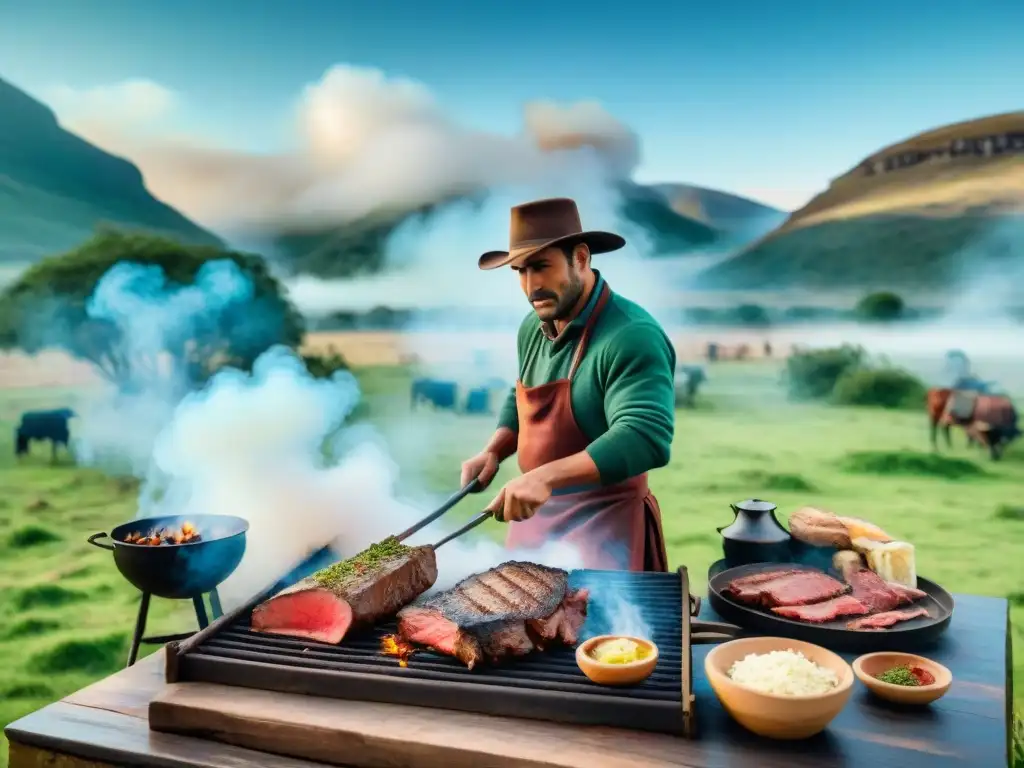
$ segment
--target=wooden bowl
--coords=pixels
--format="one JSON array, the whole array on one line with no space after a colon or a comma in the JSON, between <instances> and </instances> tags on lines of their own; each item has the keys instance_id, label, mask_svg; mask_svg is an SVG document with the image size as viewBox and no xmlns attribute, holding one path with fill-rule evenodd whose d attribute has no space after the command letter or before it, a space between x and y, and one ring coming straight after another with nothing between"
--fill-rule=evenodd
<instances>
[{"instance_id":1,"label":"wooden bowl","mask_svg":"<svg viewBox=\"0 0 1024 768\"><path fill-rule=\"evenodd\" d=\"M658 661L658 648L653 642L639 637L618 635L601 635L588 639L576 648L576 661L580 669L592 682L603 685L616 686L633 685L642 682L652 674ZM651 654L641 660L627 664L608 664L600 662L590 654L598 644L612 639L628 639L651 650Z\"/></svg>"},{"instance_id":2,"label":"wooden bowl","mask_svg":"<svg viewBox=\"0 0 1024 768\"><path fill-rule=\"evenodd\" d=\"M952 681L952 675L949 669L938 663L917 655L898 652L877 652L860 656L853 663L854 674L870 691L881 698L898 704L911 705L926 705L942 697L950 688ZM917 666L929 672L935 677L935 682L926 686L902 686L885 682L876 676L897 665Z\"/></svg>"},{"instance_id":3,"label":"wooden bowl","mask_svg":"<svg viewBox=\"0 0 1024 768\"><path fill-rule=\"evenodd\" d=\"M850 665L838 655L820 646L805 642L780 637L750 637L731 641L714 647L705 658L705 674L714 692L730 716L750 731L767 738L789 740L808 738L822 732L844 707L851 695L854 678ZM727 674L733 664L750 654L760 654L787 650L798 652L814 663L835 673L838 679L838 686L827 693L798 696L788 696L763 693L734 682Z\"/></svg>"}]
</instances>

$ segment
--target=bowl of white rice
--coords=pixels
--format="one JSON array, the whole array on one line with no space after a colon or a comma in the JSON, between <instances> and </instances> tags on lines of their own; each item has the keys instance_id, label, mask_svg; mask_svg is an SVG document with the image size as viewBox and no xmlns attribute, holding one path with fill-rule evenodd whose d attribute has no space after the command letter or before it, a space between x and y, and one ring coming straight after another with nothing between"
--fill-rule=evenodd
<instances>
[{"instance_id":1,"label":"bowl of white rice","mask_svg":"<svg viewBox=\"0 0 1024 768\"><path fill-rule=\"evenodd\" d=\"M727 712L744 727L762 736L778 739L799 739L808 738L824 730L843 708L851 695L854 678L851 666L838 655L820 646L800 641L775 637L754 637L735 640L716 646L705 657L705 673L712 688Z\"/></svg>"}]
</instances>

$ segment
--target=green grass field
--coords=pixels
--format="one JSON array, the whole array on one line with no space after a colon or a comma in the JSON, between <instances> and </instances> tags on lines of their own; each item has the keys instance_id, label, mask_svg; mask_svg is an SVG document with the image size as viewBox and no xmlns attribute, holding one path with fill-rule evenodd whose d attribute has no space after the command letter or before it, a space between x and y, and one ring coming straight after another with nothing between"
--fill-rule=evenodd
<instances>
[{"instance_id":1,"label":"green grass field","mask_svg":"<svg viewBox=\"0 0 1024 768\"><path fill-rule=\"evenodd\" d=\"M714 366L697 410L679 410L672 464L650 479L661 504L672 566L686 564L701 587L707 567L721 555L717 528L733 520L728 503L754 496L778 503L782 519L801 504L812 504L868 519L917 546L919 572L955 592L1008 596L1013 603L1017 711L1024 705L1024 571L1018 564L1024 549L1024 442L1013 446L1001 463L992 464L982 452L966 449L962 434L954 434L955 449L934 457L928 450L924 413L793 405L785 401L774 365L726 363ZM0 393L0 724L11 721L123 667L139 596L118 574L108 553L85 544L86 536L135 516L134 485L67 464L50 465L48 448L37 446L31 458L16 465L10 440L15 419L26 408L65 405L74 393L36 390ZM408 412L408 373L399 369L371 369L359 373L369 402L369 415L388 439L407 485L443 492L455 489L460 461L479 448L494 427L492 418ZM149 633L167 633L192 629L191 606L154 601ZM473 515L483 499L476 496L462 503L456 514ZM407 438L411 429L430 428L431 443ZM991 653L1002 653L1002 640L993 637ZM500 523L484 528L491 535L501 535ZM0 766L6 766L6 745L2 745ZM499 478L510 476L513 468L505 466Z\"/></svg>"}]
</instances>

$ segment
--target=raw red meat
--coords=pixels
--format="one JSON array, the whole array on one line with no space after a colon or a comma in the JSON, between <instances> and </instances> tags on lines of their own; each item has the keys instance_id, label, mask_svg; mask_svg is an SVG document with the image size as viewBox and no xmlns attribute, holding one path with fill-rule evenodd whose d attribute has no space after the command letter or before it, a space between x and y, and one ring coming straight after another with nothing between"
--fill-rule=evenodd
<instances>
[{"instance_id":1,"label":"raw red meat","mask_svg":"<svg viewBox=\"0 0 1024 768\"><path fill-rule=\"evenodd\" d=\"M849 590L848 586L821 571L785 569L768 574L758 574L758 577L743 577L732 582L725 587L724 593L743 603L771 608L782 606L795 606L816 603L836 597Z\"/></svg>"},{"instance_id":2,"label":"raw red meat","mask_svg":"<svg viewBox=\"0 0 1024 768\"><path fill-rule=\"evenodd\" d=\"M907 605L926 596L925 592L884 581L878 574L862 566L844 567L843 577L852 588L852 595L866 605L871 613L880 613L890 611L901 605Z\"/></svg>"},{"instance_id":3,"label":"raw red meat","mask_svg":"<svg viewBox=\"0 0 1024 768\"><path fill-rule=\"evenodd\" d=\"M832 599L812 604L780 606L771 608L773 612L785 618L814 623L821 623L834 620L842 616L859 615L868 614L868 608L856 598L850 595L842 595Z\"/></svg>"},{"instance_id":4,"label":"raw red meat","mask_svg":"<svg viewBox=\"0 0 1024 768\"><path fill-rule=\"evenodd\" d=\"M882 630L900 622L929 615L927 609L921 607L898 611L890 611L878 613L848 622L847 628L853 630Z\"/></svg>"},{"instance_id":5,"label":"raw red meat","mask_svg":"<svg viewBox=\"0 0 1024 768\"><path fill-rule=\"evenodd\" d=\"M327 643L340 643L351 626L370 625L394 613L430 588L437 578L437 567L433 548L428 546L405 548L398 554L381 562L369 570L356 572L349 577L326 586L317 580L319 572L278 593L253 609L250 628L256 632L299 637Z\"/></svg>"}]
</instances>

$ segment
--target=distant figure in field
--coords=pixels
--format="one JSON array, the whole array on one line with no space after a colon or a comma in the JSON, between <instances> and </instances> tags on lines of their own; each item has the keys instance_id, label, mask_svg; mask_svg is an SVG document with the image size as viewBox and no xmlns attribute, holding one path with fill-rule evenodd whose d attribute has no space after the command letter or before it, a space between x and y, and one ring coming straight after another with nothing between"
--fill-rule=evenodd
<instances>
[{"instance_id":1,"label":"distant figure in field","mask_svg":"<svg viewBox=\"0 0 1024 768\"><path fill-rule=\"evenodd\" d=\"M707 379L704 369L700 366L688 365L679 366L676 383L676 402L687 407L693 407L695 403L695 397L700 387Z\"/></svg>"},{"instance_id":2,"label":"distant figure in field","mask_svg":"<svg viewBox=\"0 0 1024 768\"><path fill-rule=\"evenodd\" d=\"M76 415L70 408L62 408L48 411L31 411L23 413L19 424L15 431L15 454L20 457L28 454L31 440L51 441L51 461L56 462L58 444L63 446L67 452L70 435L68 421Z\"/></svg>"},{"instance_id":3,"label":"distant figure in field","mask_svg":"<svg viewBox=\"0 0 1024 768\"><path fill-rule=\"evenodd\" d=\"M764 356L767 358L771 358L772 354L772 347L770 341L765 341L763 349L764 349Z\"/></svg>"},{"instance_id":4,"label":"distant figure in field","mask_svg":"<svg viewBox=\"0 0 1024 768\"><path fill-rule=\"evenodd\" d=\"M718 358L719 350L719 346L716 342L711 342L707 344L706 357L709 362L716 362Z\"/></svg>"}]
</instances>

